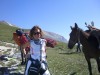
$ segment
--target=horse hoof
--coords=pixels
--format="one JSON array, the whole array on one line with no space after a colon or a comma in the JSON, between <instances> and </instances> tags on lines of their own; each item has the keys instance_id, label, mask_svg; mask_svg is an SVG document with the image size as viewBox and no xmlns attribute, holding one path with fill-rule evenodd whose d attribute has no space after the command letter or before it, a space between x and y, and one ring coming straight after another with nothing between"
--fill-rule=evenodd
<instances>
[{"instance_id":1,"label":"horse hoof","mask_svg":"<svg viewBox=\"0 0 100 75\"><path fill-rule=\"evenodd\" d=\"M21 62L21 65L24 65L24 62Z\"/></svg>"}]
</instances>

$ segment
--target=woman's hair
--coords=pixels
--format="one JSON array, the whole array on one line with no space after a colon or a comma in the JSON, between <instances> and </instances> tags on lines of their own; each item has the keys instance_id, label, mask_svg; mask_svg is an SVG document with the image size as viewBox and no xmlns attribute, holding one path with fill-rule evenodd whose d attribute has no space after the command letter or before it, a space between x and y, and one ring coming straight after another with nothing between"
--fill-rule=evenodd
<instances>
[{"instance_id":1,"label":"woman's hair","mask_svg":"<svg viewBox=\"0 0 100 75\"><path fill-rule=\"evenodd\" d=\"M35 32L35 30L39 29L40 31L41 39L43 34L43 33L41 28L37 25L35 25L35 27L34 25L30 31L30 34L29 35L31 39L35 38L33 36Z\"/></svg>"}]
</instances>

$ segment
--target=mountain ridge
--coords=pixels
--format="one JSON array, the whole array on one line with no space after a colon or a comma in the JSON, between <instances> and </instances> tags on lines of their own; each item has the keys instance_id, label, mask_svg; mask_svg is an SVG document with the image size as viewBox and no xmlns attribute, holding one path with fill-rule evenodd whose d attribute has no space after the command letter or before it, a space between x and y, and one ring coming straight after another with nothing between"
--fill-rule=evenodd
<instances>
[{"instance_id":1,"label":"mountain ridge","mask_svg":"<svg viewBox=\"0 0 100 75\"><path fill-rule=\"evenodd\" d=\"M44 34L44 37L48 38L46 37L51 38L54 40L57 40L61 42L67 43L67 39L66 39L62 36L53 32L45 31L44 32L45 36Z\"/></svg>"},{"instance_id":2,"label":"mountain ridge","mask_svg":"<svg viewBox=\"0 0 100 75\"><path fill-rule=\"evenodd\" d=\"M64 38L63 36L60 35L53 32L45 31L45 30L43 30L43 33L45 33L43 35L44 38L50 38L57 41L64 42L64 43L67 43L67 39ZM2 26L4 26L4 25L8 25L8 27L7 28L10 27L10 30L13 29L13 31L12 32L15 32L16 31L16 29L23 29L14 24L12 24L3 20L3 21L0 21L1 32L2 31ZM29 31L30 29L24 29L26 32ZM4 30L6 30L6 28L5 27L3 27ZM15 28L15 31L14 31ZM3 34L3 31L2 34ZM9 30L9 29L8 29ZM12 33L13 34L13 33ZM1 40L1 39L0 39Z\"/></svg>"}]
</instances>

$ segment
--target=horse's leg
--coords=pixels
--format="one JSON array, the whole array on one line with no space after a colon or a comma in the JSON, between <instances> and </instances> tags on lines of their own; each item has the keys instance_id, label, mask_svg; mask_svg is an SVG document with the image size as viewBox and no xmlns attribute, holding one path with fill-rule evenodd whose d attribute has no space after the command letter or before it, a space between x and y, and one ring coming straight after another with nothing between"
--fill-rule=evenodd
<instances>
[{"instance_id":1,"label":"horse's leg","mask_svg":"<svg viewBox=\"0 0 100 75\"><path fill-rule=\"evenodd\" d=\"M79 45L79 52L81 52L81 49Z\"/></svg>"},{"instance_id":2,"label":"horse's leg","mask_svg":"<svg viewBox=\"0 0 100 75\"><path fill-rule=\"evenodd\" d=\"M99 45L99 50L100 48L100 29L98 32L98 37L97 38Z\"/></svg>"},{"instance_id":3,"label":"horse's leg","mask_svg":"<svg viewBox=\"0 0 100 75\"><path fill-rule=\"evenodd\" d=\"M100 42L99 38L97 38L99 45L98 49L99 48L100 50Z\"/></svg>"},{"instance_id":4,"label":"horse's leg","mask_svg":"<svg viewBox=\"0 0 100 75\"><path fill-rule=\"evenodd\" d=\"M24 65L27 61L27 56L24 57L25 59ZM26 55L27 55L27 54L26 53Z\"/></svg>"},{"instance_id":5,"label":"horse's leg","mask_svg":"<svg viewBox=\"0 0 100 75\"><path fill-rule=\"evenodd\" d=\"M98 40L99 44L99 50L100 48L100 37L98 38L99 42Z\"/></svg>"},{"instance_id":6,"label":"horse's leg","mask_svg":"<svg viewBox=\"0 0 100 75\"><path fill-rule=\"evenodd\" d=\"M78 51L81 52L80 47L80 43L78 43Z\"/></svg>"},{"instance_id":7,"label":"horse's leg","mask_svg":"<svg viewBox=\"0 0 100 75\"><path fill-rule=\"evenodd\" d=\"M99 57L97 58L96 59L98 67L98 70L100 74L100 61Z\"/></svg>"},{"instance_id":8,"label":"horse's leg","mask_svg":"<svg viewBox=\"0 0 100 75\"><path fill-rule=\"evenodd\" d=\"M89 74L92 75L92 69L90 59L91 58L87 58L85 55L86 60L88 64L88 66Z\"/></svg>"},{"instance_id":9,"label":"horse's leg","mask_svg":"<svg viewBox=\"0 0 100 75\"><path fill-rule=\"evenodd\" d=\"M81 48L79 48L80 53L81 52Z\"/></svg>"},{"instance_id":10,"label":"horse's leg","mask_svg":"<svg viewBox=\"0 0 100 75\"><path fill-rule=\"evenodd\" d=\"M81 52L80 43L78 41L77 48L77 52Z\"/></svg>"},{"instance_id":11,"label":"horse's leg","mask_svg":"<svg viewBox=\"0 0 100 75\"><path fill-rule=\"evenodd\" d=\"M27 61L27 53L24 47L23 52L24 63L24 65ZM24 51L25 53L26 55L24 55Z\"/></svg>"},{"instance_id":12,"label":"horse's leg","mask_svg":"<svg viewBox=\"0 0 100 75\"><path fill-rule=\"evenodd\" d=\"M97 40L99 45L98 48L99 50L100 48L100 37L99 36L95 36Z\"/></svg>"},{"instance_id":13,"label":"horse's leg","mask_svg":"<svg viewBox=\"0 0 100 75\"><path fill-rule=\"evenodd\" d=\"M77 47L76 50L77 48L76 52L78 52L78 45Z\"/></svg>"},{"instance_id":14,"label":"horse's leg","mask_svg":"<svg viewBox=\"0 0 100 75\"><path fill-rule=\"evenodd\" d=\"M25 64L24 63L24 59L23 52L22 50L24 49L20 46L21 58L22 58L21 65Z\"/></svg>"}]
</instances>

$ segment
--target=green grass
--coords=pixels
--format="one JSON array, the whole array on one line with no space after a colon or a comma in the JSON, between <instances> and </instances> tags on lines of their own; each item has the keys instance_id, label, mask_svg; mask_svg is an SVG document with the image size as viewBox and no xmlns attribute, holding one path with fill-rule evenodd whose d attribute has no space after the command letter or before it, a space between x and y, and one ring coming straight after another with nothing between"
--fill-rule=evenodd
<instances>
[{"instance_id":1,"label":"green grass","mask_svg":"<svg viewBox=\"0 0 100 75\"><path fill-rule=\"evenodd\" d=\"M69 49L63 50L64 51L60 50L57 50L57 48L48 48L47 51L47 56L49 57L47 57L50 73L51 71L52 75L89 75L87 64L87 63L84 57L83 53L77 53L73 51L74 50L76 49L71 50L70 52ZM92 58L91 62L92 60L93 74L94 75L100 75L98 72L97 68L97 64L96 63Z\"/></svg>"},{"instance_id":2,"label":"green grass","mask_svg":"<svg viewBox=\"0 0 100 75\"><path fill-rule=\"evenodd\" d=\"M49 69L52 74L53 75L89 75L87 64L86 59L85 61L84 54L82 53L77 53L75 52L76 50L75 46L74 49L71 50L67 48L67 44L65 43L58 42L58 45L54 48L47 48L47 57ZM11 42L15 42L13 41L12 40L13 35L12 35L15 30L19 28L9 26L2 23L0 23L0 41ZM92 59L91 62L92 60L92 67L93 75L100 75L98 72L97 68L97 64L96 64L95 60ZM20 71L23 70L22 68L26 67L24 66L25 67L19 66L18 67L19 70L15 71L18 72ZM16 62L13 60L11 60L13 61L7 64L10 66ZM6 66L5 65L1 60L0 63L2 66ZM0 44L0 45L4 45L2 44Z\"/></svg>"},{"instance_id":3,"label":"green grass","mask_svg":"<svg viewBox=\"0 0 100 75\"><path fill-rule=\"evenodd\" d=\"M15 30L19 28L15 27L12 27L3 23L0 23L0 41L12 42L13 34L13 32L17 31Z\"/></svg>"},{"instance_id":4,"label":"green grass","mask_svg":"<svg viewBox=\"0 0 100 75\"><path fill-rule=\"evenodd\" d=\"M15 29L19 29L19 28L11 26L8 25L2 22L0 22L0 41L10 42L13 43L14 42L13 39L13 33L17 30ZM23 29L26 31L28 31L28 29Z\"/></svg>"}]
</instances>

